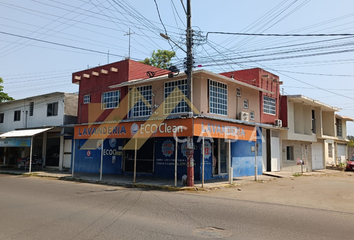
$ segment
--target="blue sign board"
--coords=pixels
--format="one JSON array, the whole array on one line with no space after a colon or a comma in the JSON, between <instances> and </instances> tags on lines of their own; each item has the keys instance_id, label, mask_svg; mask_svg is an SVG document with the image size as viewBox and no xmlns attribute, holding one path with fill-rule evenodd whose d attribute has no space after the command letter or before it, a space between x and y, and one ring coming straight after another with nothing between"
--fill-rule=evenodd
<instances>
[{"instance_id":1,"label":"blue sign board","mask_svg":"<svg viewBox=\"0 0 354 240\"><path fill-rule=\"evenodd\" d=\"M27 137L23 138L8 138L0 139L0 147L30 147L31 143L31 139L30 137Z\"/></svg>"}]
</instances>

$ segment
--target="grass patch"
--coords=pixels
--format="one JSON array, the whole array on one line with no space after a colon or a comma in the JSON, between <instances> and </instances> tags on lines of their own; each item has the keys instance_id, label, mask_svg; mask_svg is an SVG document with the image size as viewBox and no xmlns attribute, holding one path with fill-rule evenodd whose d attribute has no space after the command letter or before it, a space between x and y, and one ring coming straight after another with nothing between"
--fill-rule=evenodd
<instances>
[{"instance_id":1,"label":"grass patch","mask_svg":"<svg viewBox=\"0 0 354 240\"><path fill-rule=\"evenodd\" d=\"M299 177L304 175L301 173L295 173L294 172L293 177Z\"/></svg>"}]
</instances>

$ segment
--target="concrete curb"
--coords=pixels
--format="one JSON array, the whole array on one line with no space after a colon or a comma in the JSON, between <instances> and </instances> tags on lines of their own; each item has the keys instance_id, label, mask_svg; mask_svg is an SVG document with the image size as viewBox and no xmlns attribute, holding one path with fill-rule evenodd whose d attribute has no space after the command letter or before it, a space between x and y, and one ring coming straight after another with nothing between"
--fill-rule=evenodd
<instances>
[{"instance_id":1,"label":"concrete curb","mask_svg":"<svg viewBox=\"0 0 354 240\"><path fill-rule=\"evenodd\" d=\"M210 187L189 187L185 186L181 187L177 187L168 185L157 185L141 183L132 183L120 182L100 180L87 179L79 177L63 176L64 177L43 174L39 173L28 173L8 171L0 171L0 174L16 175L20 175L28 177L37 177L48 178L58 180L71 181L85 183L98 184L112 186L117 186L129 188L139 188L155 190L172 191L207 191L219 189L227 187L233 187L240 186L240 184L222 184Z\"/></svg>"}]
</instances>

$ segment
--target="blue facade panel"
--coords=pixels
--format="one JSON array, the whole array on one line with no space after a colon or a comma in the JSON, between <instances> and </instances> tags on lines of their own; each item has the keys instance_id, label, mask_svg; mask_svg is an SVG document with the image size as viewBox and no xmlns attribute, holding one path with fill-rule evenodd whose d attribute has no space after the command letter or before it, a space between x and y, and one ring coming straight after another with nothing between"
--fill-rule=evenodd
<instances>
[{"instance_id":1,"label":"blue facade panel","mask_svg":"<svg viewBox=\"0 0 354 240\"><path fill-rule=\"evenodd\" d=\"M256 145L254 141L248 142L250 141L239 141L241 140L231 143L231 154L232 158L231 158L233 170L233 177L254 176L255 166L255 152L251 152L251 147ZM262 149L261 130L257 134L258 151L257 152L257 174L262 174Z\"/></svg>"},{"instance_id":2,"label":"blue facade panel","mask_svg":"<svg viewBox=\"0 0 354 240\"><path fill-rule=\"evenodd\" d=\"M74 171L77 172L95 173L99 173L101 161L101 150L99 147L96 149L85 150L81 149L81 148L87 140L75 140L76 149L75 150L75 167ZM122 139L106 139L103 146L104 150L103 159L103 166L102 166L104 174L121 174L122 164Z\"/></svg>"}]
</instances>

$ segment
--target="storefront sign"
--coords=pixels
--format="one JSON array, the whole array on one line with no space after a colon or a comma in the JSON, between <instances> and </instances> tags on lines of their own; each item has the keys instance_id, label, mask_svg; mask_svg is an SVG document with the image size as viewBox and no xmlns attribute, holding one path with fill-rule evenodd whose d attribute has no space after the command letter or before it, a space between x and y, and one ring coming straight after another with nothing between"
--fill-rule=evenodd
<instances>
[{"instance_id":1,"label":"storefront sign","mask_svg":"<svg viewBox=\"0 0 354 240\"><path fill-rule=\"evenodd\" d=\"M0 147L30 147L31 143L31 138L29 137L25 138L10 138L0 139Z\"/></svg>"},{"instance_id":2,"label":"storefront sign","mask_svg":"<svg viewBox=\"0 0 354 240\"><path fill-rule=\"evenodd\" d=\"M236 124L218 121L213 120L195 119L194 124L194 136L201 136L214 138L218 138L231 139L239 140L256 141L256 131L255 127L240 124Z\"/></svg>"},{"instance_id":3,"label":"storefront sign","mask_svg":"<svg viewBox=\"0 0 354 240\"><path fill-rule=\"evenodd\" d=\"M95 139L118 138L131 138L134 136L139 138L162 137L185 136L192 136L192 119L174 119L172 120L158 120L142 122L126 122L117 124L109 123L105 123L100 125L84 126L75 126L75 139Z\"/></svg>"}]
</instances>

